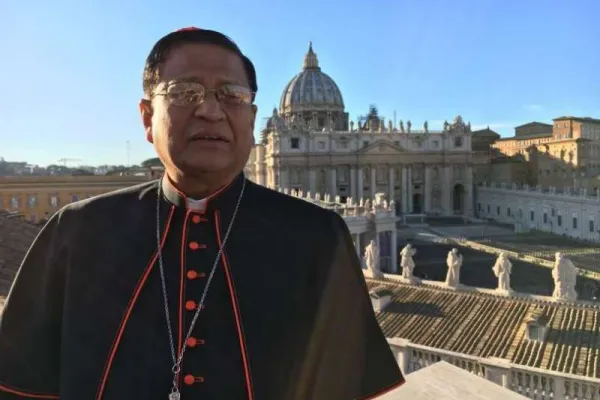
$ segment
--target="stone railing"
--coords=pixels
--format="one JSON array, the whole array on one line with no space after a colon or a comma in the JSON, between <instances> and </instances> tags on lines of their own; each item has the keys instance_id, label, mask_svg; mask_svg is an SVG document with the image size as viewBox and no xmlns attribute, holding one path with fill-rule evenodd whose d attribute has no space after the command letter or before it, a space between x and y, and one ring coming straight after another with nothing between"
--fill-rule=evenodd
<instances>
[{"instance_id":1,"label":"stone railing","mask_svg":"<svg viewBox=\"0 0 600 400\"><path fill-rule=\"evenodd\" d=\"M491 358L482 358L416 344L402 338L388 338L388 342L403 373L406 375L440 361L445 361L478 376L493 382L531 399L542 400L600 400L600 379L592 378L571 374L557 372L514 364L505 359Z\"/></svg>"},{"instance_id":2,"label":"stone railing","mask_svg":"<svg viewBox=\"0 0 600 400\"><path fill-rule=\"evenodd\" d=\"M345 217L361 217L373 215L377 218L382 218L395 217L395 203L393 200L388 204L384 194L380 193L376 194L375 199L361 199L356 203L352 197L349 197L345 203L341 202L340 196L333 197L328 194L322 195L319 193L312 194L309 192L298 191L285 188L278 188L279 192L304 200L328 209L333 210Z\"/></svg>"},{"instance_id":3,"label":"stone railing","mask_svg":"<svg viewBox=\"0 0 600 400\"><path fill-rule=\"evenodd\" d=\"M515 182L510 185L503 183L498 183L494 182L488 183L484 182L478 186L484 189L493 189L497 190L517 192L521 193L525 192L534 193L538 193L541 195L565 198L579 198L600 201L600 189L595 193L588 193L587 189L585 188L576 189L571 187L562 189L562 190L553 186L545 188L541 185L531 186L526 184L522 185L517 185Z\"/></svg>"}]
</instances>

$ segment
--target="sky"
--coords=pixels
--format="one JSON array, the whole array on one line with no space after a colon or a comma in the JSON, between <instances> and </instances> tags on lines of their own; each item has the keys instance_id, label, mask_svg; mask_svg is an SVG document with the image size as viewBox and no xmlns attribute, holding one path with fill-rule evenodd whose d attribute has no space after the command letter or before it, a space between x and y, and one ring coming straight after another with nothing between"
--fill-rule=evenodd
<instances>
[{"instance_id":1,"label":"sky","mask_svg":"<svg viewBox=\"0 0 600 400\"><path fill-rule=\"evenodd\" d=\"M514 126L533 121L550 122L552 118L564 115L600 117L600 0L318 0L290 1L178 0L86 0L0 0L0 158L47 166L62 158L77 159L76 164L90 165L139 163L155 154L145 139L137 106L142 93L141 78L144 61L153 44L164 35L181 27L194 26L219 30L232 38L256 65L259 89L256 102L260 110L255 133L258 137L262 122L278 104L284 86L299 71L310 40L323 70L337 82L352 120L366 113L370 104L376 104L383 117L409 120L418 128L427 120L431 129L439 129L445 119L451 120L459 114L476 128L489 127L505 136L512 136Z\"/></svg>"}]
</instances>

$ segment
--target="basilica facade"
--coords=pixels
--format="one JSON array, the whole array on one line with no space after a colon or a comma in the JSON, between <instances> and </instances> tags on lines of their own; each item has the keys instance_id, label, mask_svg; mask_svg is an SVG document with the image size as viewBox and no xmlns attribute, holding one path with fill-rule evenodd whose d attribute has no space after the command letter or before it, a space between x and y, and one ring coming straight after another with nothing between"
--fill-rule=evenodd
<instances>
[{"instance_id":1,"label":"basilica facade","mask_svg":"<svg viewBox=\"0 0 600 400\"><path fill-rule=\"evenodd\" d=\"M254 147L245 170L249 179L268 187L330 196L344 202L351 196L355 203L363 199L374 199L376 193L383 193L388 201L394 200L397 214L473 215L473 171L478 161L473 155L471 126L458 116L451 122L445 122L442 130L430 130L426 121L420 129L414 129L410 121L401 121L396 125L379 117L374 113L356 122L350 120L345 108L341 91L333 79L321 70L317 56L310 45L300 72L285 86L278 109L274 109L261 134L261 142Z\"/></svg>"}]
</instances>

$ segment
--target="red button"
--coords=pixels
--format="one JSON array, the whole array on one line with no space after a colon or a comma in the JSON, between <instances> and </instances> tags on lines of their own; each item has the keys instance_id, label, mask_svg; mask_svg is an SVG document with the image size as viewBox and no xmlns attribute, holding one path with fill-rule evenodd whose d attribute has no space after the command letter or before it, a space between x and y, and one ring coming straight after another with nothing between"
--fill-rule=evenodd
<instances>
[{"instance_id":1,"label":"red button","mask_svg":"<svg viewBox=\"0 0 600 400\"><path fill-rule=\"evenodd\" d=\"M193 270L189 270L187 273L187 278L191 280L196 279L198 277L198 273L197 272Z\"/></svg>"},{"instance_id":2,"label":"red button","mask_svg":"<svg viewBox=\"0 0 600 400\"><path fill-rule=\"evenodd\" d=\"M197 306L195 301L190 300L186 302L185 306L186 310L190 311L195 310Z\"/></svg>"},{"instance_id":3,"label":"red button","mask_svg":"<svg viewBox=\"0 0 600 400\"><path fill-rule=\"evenodd\" d=\"M186 342L187 346L190 347L195 347L198 345L202 345L204 344L204 340L202 339L197 339L193 337L189 337Z\"/></svg>"},{"instance_id":4,"label":"red button","mask_svg":"<svg viewBox=\"0 0 600 400\"><path fill-rule=\"evenodd\" d=\"M189 248L193 250L197 250L200 247L198 243L196 242L190 242L189 244Z\"/></svg>"},{"instance_id":5,"label":"red button","mask_svg":"<svg viewBox=\"0 0 600 400\"><path fill-rule=\"evenodd\" d=\"M200 383L204 382L204 378L202 377L196 377L190 374L186 374L184 378L184 383L187 385L192 385L195 383Z\"/></svg>"},{"instance_id":6,"label":"red button","mask_svg":"<svg viewBox=\"0 0 600 400\"><path fill-rule=\"evenodd\" d=\"M192 219L193 223L197 224L201 222L202 218L198 215L193 215Z\"/></svg>"}]
</instances>

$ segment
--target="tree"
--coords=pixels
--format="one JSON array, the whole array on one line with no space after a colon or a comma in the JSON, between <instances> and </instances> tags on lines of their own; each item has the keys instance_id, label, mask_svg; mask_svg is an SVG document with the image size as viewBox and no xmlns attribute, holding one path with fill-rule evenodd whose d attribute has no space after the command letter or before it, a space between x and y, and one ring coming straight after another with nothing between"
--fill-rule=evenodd
<instances>
[{"instance_id":1,"label":"tree","mask_svg":"<svg viewBox=\"0 0 600 400\"><path fill-rule=\"evenodd\" d=\"M156 158L152 158L144 160L141 164L141 166L145 168L152 167L159 167L164 166L158 157L154 157Z\"/></svg>"}]
</instances>

